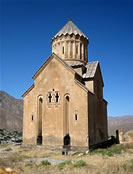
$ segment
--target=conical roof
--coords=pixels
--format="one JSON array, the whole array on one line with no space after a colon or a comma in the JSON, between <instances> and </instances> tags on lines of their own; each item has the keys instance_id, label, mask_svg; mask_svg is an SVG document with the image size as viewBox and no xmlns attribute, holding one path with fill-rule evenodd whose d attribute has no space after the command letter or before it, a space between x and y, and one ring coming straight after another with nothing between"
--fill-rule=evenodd
<instances>
[{"instance_id":1,"label":"conical roof","mask_svg":"<svg viewBox=\"0 0 133 174\"><path fill-rule=\"evenodd\" d=\"M69 34L69 35L73 34L82 36L86 38L87 40L88 38L84 35L85 34L81 32L74 23L70 20L69 20L67 24L53 37L53 39L59 36Z\"/></svg>"}]
</instances>

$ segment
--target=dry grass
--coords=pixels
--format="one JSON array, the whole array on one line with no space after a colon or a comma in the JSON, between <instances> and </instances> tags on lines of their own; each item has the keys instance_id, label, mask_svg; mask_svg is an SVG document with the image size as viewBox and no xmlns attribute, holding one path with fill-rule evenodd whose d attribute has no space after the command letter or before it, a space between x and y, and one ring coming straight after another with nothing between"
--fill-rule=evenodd
<instances>
[{"instance_id":1,"label":"dry grass","mask_svg":"<svg viewBox=\"0 0 133 174\"><path fill-rule=\"evenodd\" d=\"M91 151L90 154L93 154L91 155L96 154L100 154L104 156L105 156L105 155L110 157L116 155L117 154L121 154L122 152L123 150L124 152L124 146L122 145L113 145L112 147L105 149L99 149Z\"/></svg>"},{"instance_id":2,"label":"dry grass","mask_svg":"<svg viewBox=\"0 0 133 174\"><path fill-rule=\"evenodd\" d=\"M133 154L130 152L133 152L133 148L132 144L126 144L122 146L120 145L114 146L108 149L104 149L95 151L88 154L82 155L84 156L79 156L79 152L73 156L68 155L66 156L61 155L61 152L48 150L41 148L22 148L16 149L16 150L0 152L0 167L10 167L15 170L19 172L19 174L37 174L35 173L44 174L52 173L57 174L85 174L89 173L94 174L131 174L133 173ZM66 161L61 164L53 165L48 165L47 161L40 162L40 165L37 164L31 161L32 162L25 162L23 161L28 158L47 158L64 160Z\"/></svg>"},{"instance_id":3,"label":"dry grass","mask_svg":"<svg viewBox=\"0 0 133 174\"><path fill-rule=\"evenodd\" d=\"M124 146L125 151L128 150L132 151L133 153L133 143L126 143Z\"/></svg>"},{"instance_id":4,"label":"dry grass","mask_svg":"<svg viewBox=\"0 0 133 174\"><path fill-rule=\"evenodd\" d=\"M6 160L1 158L0 159L0 167L7 167L8 164Z\"/></svg>"}]
</instances>

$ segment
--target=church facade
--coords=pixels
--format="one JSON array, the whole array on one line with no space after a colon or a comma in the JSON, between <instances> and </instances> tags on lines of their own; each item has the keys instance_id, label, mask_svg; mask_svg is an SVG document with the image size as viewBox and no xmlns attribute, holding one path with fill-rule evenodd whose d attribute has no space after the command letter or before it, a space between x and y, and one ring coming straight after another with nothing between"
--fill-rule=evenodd
<instances>
[{"instance_id":1,"label":"church facade","mask_svg":"<svg viewBox=\"0 0 133 174\"><path fill-rule=\"evenodd\" d=\"M23 132L23 143L36 145L37 144L41 144L47 147L53 147L51 146L62 148L60 147L68 146L72 148L79 148L77 147L87 148L87 149L93 145L106 141L108 137L107 122L107 101L103 97L103 90L104 84L100 68L99 62L88 62L88 47L89 41L87 37L80 31L74 23L70 20L53 38L51 43L52 45L52 54L33 76L34 82L32 86L23 94L24 100Z\"/></svg>"}]
</instances>

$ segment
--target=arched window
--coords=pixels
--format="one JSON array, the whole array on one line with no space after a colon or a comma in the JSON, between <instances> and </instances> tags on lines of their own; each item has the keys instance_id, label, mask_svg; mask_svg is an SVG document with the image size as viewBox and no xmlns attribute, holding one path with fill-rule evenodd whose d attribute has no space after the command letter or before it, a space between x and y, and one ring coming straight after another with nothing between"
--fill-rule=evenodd
<instances>
[{"instance_id":1,"label":"arched window","mask_svg":"<svg viewBox=\"0 0 133 174\"><path fill-rule=\"evenodd\" d=\"M69 103L69 96L66 96L66 99Z\"/></svg>"},{"instance_id":2,"label":"arched window","mask_svg":"<svg viewBox=\"0 0 133 174\"><path fill-rule=\"evenodd\" d=\"M32 113L32 122L34 119L34 117Z\"/></svg>"},{"instance_id":3,"label":"arched window","mask_svg":"<svg viewBox=\"0 0 133 174\"><path fill-rule=\"evenodd\" d=\"M41 97L39 99L40 104L41 103L43 102L43 101Z\"/></svg>"},{"instance_id":4,"label":"arched window","mask_svg":"<svg viewBox=\"0 0 133 174\"><path fill-rule=\"evenodd\" d=\"M79 119L78 118L76 113L75 116L75 120Z\"/></svg>"}]
</instances>

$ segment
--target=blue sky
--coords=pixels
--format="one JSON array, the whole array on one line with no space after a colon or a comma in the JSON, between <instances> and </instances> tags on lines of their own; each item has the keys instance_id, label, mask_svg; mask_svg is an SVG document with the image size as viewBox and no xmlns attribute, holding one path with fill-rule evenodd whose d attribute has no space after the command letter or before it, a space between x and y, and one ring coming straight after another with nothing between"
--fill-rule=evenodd
<instances>
[{"instance_id":1,"label":"blue sky","mask_svg":"<svg viewBox=\"0 0 133 174\"><path fill-rule=\"evenodd\" d=\"M104 81L104 97L108 102L108 115L114 116L127 115L133 115L133 34L133 0L91 0L75 0L50 1L40 0L0 0L0 90L5 91L16 98L21 98L21 96L29 87L33 83L32 76L51 54L51 39L68 21L68 15L72 13L72 20L83 33L89 38L90 42L88 49L89 61L94 61L99 60Z\"/></svg>"}]
</instances>

